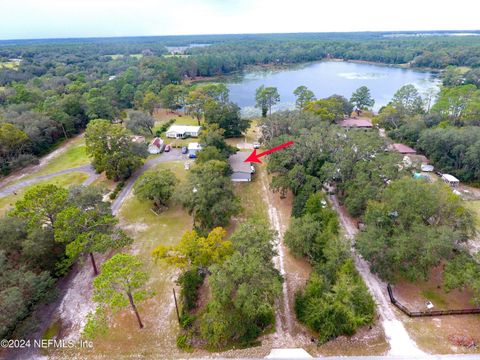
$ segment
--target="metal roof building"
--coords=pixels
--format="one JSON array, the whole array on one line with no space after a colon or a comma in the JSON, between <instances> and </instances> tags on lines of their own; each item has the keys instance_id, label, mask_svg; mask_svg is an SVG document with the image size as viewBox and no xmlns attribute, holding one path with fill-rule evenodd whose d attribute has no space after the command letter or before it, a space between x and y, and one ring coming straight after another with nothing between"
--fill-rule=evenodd
<instances>
[{"instance_id":1,"label":"metal roof building","mask_svg":"<svg viewBox=\"0 0 480 360\"><path fill-rule=\"evenodd\" d=\"M230 165L232 168L233 172L231 176L231 180L235 182L247 182L252 180L252 174L254 171L254 169L250 162L244 162L250 154L246 152L238 152L230 156L228 160Z\"/></svg>"}]
</instances>

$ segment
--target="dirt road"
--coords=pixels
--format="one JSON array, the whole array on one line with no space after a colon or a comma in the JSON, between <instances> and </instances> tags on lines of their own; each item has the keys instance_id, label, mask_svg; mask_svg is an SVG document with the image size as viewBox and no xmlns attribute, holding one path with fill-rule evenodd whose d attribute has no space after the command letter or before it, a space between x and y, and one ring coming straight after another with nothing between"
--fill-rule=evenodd
<instances>
[{"instance_id":1,"label":"dirt road","mask_svg":"<svg viewBox=\"0 0 480 360\"><path fill-rule=\"evenodd\" d=\"M397 317L387 295L386 284L380 280L377 276L371 273L368 263L358 254L352 249L356 267L366 284L374 298L377 305L377 310L381 318L385 334L390 346L389 355L408 356L419 356L426 354L419 349L415 342L411 339L402 322ZM340 222L345 231L345 235L353 242L358 229L343 207L341 207L336 196L332 194L330 197L333 207L337 212L339 216Z\"/></svg>"}]
</instances>

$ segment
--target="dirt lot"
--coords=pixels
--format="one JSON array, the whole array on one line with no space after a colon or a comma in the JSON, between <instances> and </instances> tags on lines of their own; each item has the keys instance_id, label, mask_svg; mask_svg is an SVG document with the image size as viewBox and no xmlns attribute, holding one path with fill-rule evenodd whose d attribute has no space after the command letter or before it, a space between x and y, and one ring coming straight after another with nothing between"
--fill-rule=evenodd
<instances>
[{"instance_id":1,"label":"dirt lot","mask_svg":"<svg viewBox=\"0 0 480 360\"><path fill-rule=\"evenodd\" d=\"M480 349L472 349L454 345L451 340L451 336L460 336L474 339L477 344L480 342L480 315L454 315L429 318L405 318L406 327L411 335L415 340L424 350L434 353L480 353ZM443 290L442 279L442 264L432 270L428 280L411 283L403 281L395 285L393 289L395 297L410 310L417 311L426 310L425 301L431 301L435 309L439 310L448 309L452 309L475 308L470 302L471 294L469 291L462 291L455 289L448 293Z\"/></svg>"}]
</instances>

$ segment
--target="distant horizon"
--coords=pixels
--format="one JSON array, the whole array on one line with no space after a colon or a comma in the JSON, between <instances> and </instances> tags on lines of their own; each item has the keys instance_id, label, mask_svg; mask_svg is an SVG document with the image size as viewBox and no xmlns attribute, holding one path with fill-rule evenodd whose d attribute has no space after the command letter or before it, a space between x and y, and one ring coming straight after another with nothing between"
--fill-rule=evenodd
<instances>
[{"instance_id":1,"label":"distant horizon","mask_svg":"<svg viewBox=\"0 0 480 360\"><path fill-rule=\"evenodd\" d=\"M89 36L73 36L59 37L5 38L0 38L0 42L13 42L17 41L24 42L31 41L54 40L90 40L113 39L138 38L164 38L187 37L209 37L222 36L263 35L290 35L315 34L359 34L363 33L382 34L401 34L405 33L409 34L426 33L424 34L437 33L448 35L448 33L455 33L466 34L463 36L475 36L475 34L480 36L480 28L476 29L434 29L427 30L423 29L415 30L373 30L351 31L309 31L287 32L250 32L228 33L207 33L175 34L149 35L133 35Z\"/></svg>"}]
</instances>

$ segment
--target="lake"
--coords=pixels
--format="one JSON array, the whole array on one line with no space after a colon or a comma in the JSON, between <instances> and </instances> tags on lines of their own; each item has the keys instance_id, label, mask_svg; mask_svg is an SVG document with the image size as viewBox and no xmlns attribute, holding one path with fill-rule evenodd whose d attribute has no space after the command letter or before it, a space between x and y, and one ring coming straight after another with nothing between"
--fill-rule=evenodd
<instances>
[{"instance_id":1,"label":"lake","mask_svg":"<svg viewBox=\"0 0 480 360\"><path fill-rule=\"evenodd\" d=\"M300 85L304 85L314 92L317 98L322 98L337 94L350 98L353 91L364 85L369 88L375 101L374 110L378 111L379 108L387 104L391 99L394 93L403 85L412 84L422 93L431 90L437 91L440 83L433 73L393 67L361 63L328 61L323 61L294 66L282 69L270 70L261 70L248 72L229 78L225 81L230 91L230 99L241 107L243 115L248 116L260 114L258 110L254 108L255 102L255 90L261 85L277 87L280 95L280 103L275 106L274 110L294 109L295 104L294 89Z\"/></svg>"}]
</instances>

